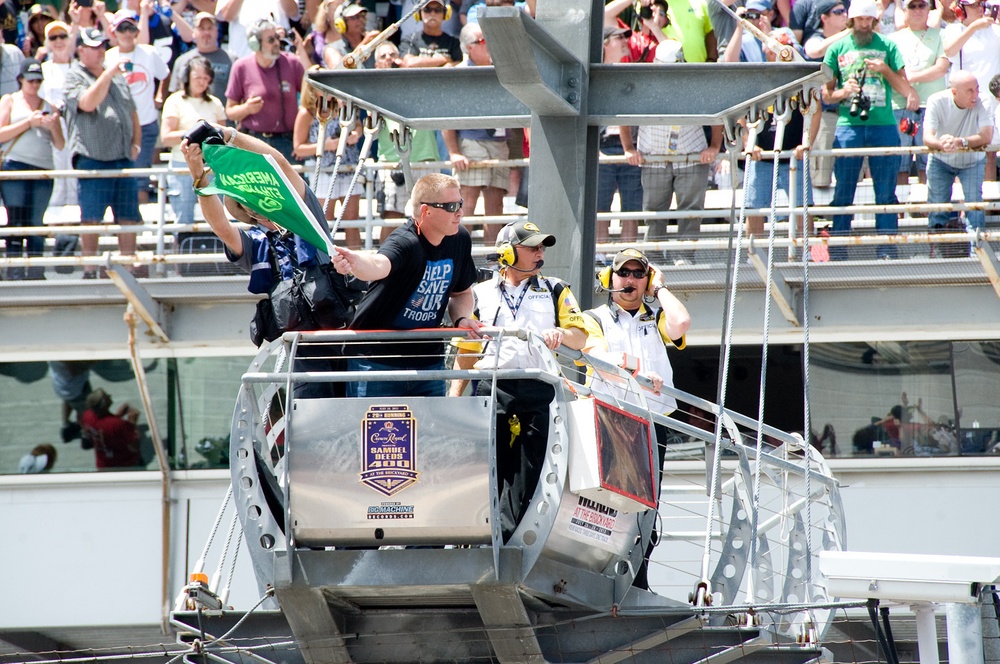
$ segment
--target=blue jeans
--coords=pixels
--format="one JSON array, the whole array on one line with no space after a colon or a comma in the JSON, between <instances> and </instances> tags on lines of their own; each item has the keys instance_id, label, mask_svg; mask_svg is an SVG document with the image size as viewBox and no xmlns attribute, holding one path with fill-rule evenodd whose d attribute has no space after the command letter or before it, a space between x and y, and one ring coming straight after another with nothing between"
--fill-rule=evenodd
<instances>
[{"instance_id":1,"label":"blue jeans","mask_svg":"<svg viewBox=\"0 0 1000 664\"><path fill-rule=\"evenodd\" d=\"M751 160L745 178L745 188L746 208L764 208L770 206L774 168L773 162L769 160L755 161ZM777 188L789 194L789 184L790 162L786 161L780 161L778 169L778 175ZM795 189L795 200L797 205L802 205L802 179L805 173L803 160L797 160L797 177ZM812 187L808 187L807 192L807 204L813 205Z\"/></svg>"},{"instance_id":2,"label":"blue jeans","mask_svg":"<svg viewBox=\"0 0 1000 664\"><path fill-rule=\"evenodd\" d=\"M193 178L188 174L174 174L167 177L171 205L176 215L177 223L190 224L194 222L194 208L198 197L193 188ZM171 167L177 169L187 169L187 164L183 161L177 161L171 160Z\"/></svg>"},{"instance_id":3,"label":"blue jeans","mask_svg":"<svg viewBox=\"0 0 1000 664\"><path fill-rule=\"evenodd\" d=\"M947 203L952 201L952 187L956 176L961 182L966 202L981 202L985 163L982 158L976 164L963 168L953 167L932 155L927 168L928 203ZM979 230L984 228L985 212L980 210L966 212L966 217L970 227ZM950 212L932 212L929 216L929 225L933 228L937 226L943 227L947 222Z\"/></svg>"},{"instance_id":4,"label":"blue jeans","mask_svg":"<svg viewBox=\"0 0 1000 664\"><path fill-rule=\"evenodd\" d=\"M901 147L918 146L923 146L923 121L924 109L920 108L916 111L911 111L904 109L893 111L898 126L903 117L907 118L911 124L916 123L918 127L914 136L898 131ZM917 165L918 171L926 171L928 155L924 154L912 155L908 154L900 156L900 163L899 172L909 173L911 164L915 158Z\"/></svg>"},{"instance_id":5,"label":"blue jeans","mask_svg":"<svg viewBox=\"0 0 1000 664\"><path fill-rule=\"evenodd\" d=\"M898 128L890 125L836 126L834 148L891 147L899 146ZM883 156L873 155L868 157L876 205L894 205L898 203L895 191L899 160L898 156ZM831 207L846 206L853 204L863 160L862 156L836 157L834 168L836 184ZM898 213L881 213L875 215L876 230L882 234L894 233L898 228ZM833 215L832 235L848 235L851 229L853 215L849 214ZM895 246L882 245L876 250L879 257L896 257ZM846 259L846 247L832 247L830 253L834 260Z\"/></svg>"},{"instance_id":6,"label":"blue jeans","mask_svg":"<svg viewBox=\"0 0 1000 664\"><path fill-rule=\"evenodd\" d=\"M140 153L134 162L134 168L150 168L152 165L160 130L158 119L150 123L141 126L141 148ZM149 176L144 177L140 177L136 179L137 191L145 192L149 190L151 182Z\"/></svg>"},{"instance_id":7,"label":"blue jeans","mask_svg":"<svg viewBox=\"0 0 1000 664\"><path fill-rule=\"evenodd\" d=\"M446 393L445 380L409 380L407 381L383 381L351 382L347 383L347 397L387 397L414 396L443 397ZM404 370L412 367L392 365L376 362L364 357L348 359L348 370L353 372L386 371ZM444 369L444 361L442 360L434 364L419 368L427 370Z\"/></svg>"},{"instance_id":8,"label":"blue jeans","mask_svg":"<svg viewBox=\"0 0 1000 664\"><path fill-rule=\"evenodd\" d=\"M642 211L643 193L641 178L641 167L624 164L600 164L598 172L598 189L597 212L610 212L613 198L615 191L619 191L621 211ZM600 149L601 153L610 156L619 156L625 154L620 143L611 142L606 145L602 145Z\"/></svg>"},{"instance_id":9,"label":"blue jeans","mask_svg":"<svg viewBox=\"0 0 1000 664\"><path fill-rule=\"evenodd\" d=\"M13 227L42 227L43 217L49 202L53 188L53 180L39 179L37 180L0 180L0 189L7 212L9 225ZM7 236L6 241L8 257L21 257L26 243L28 256L41 256L44 248L44 236ZM4 160L3 170L15 171L42 170L34 166L14 160Z\"/></svg>"}]
</instances>

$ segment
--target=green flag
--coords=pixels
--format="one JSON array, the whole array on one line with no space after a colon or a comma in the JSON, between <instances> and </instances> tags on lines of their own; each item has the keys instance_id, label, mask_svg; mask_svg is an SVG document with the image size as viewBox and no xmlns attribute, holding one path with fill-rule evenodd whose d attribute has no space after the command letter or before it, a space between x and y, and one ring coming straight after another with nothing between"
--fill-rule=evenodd
<instances>
[{"instance_id":1,"label":"green flag","mask_svg":"<svg viewBox=\"0 0 1000 664\"><path fill-rule=\"evenodd\" d=\"M212 185L198 189L201 194L223 194L230 197L285 229L299 236L318 249L332 256L335 252L333 241L306 206L273 157L223 145L203 145L204 160L215 174Z\"/></svg>"}]
</instances>

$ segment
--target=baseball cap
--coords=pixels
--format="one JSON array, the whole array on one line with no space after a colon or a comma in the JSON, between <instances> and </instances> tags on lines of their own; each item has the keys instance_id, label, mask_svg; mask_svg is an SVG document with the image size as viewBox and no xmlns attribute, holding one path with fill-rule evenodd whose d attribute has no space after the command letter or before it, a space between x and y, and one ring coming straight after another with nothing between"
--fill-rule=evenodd
<instances>
[{"instance_id":1,"label":"baseball cap","mask_svg":"<svg viewBox=\"0 0 1000 664\"><path fill-rule=\"evenodd\" d=\"M50 21L58 19L58 13L49 5L35 4L30 7L29 14L29 22L39 18L48 18Z\"/></svg>"},{"instance_id":2,"label":"baseball cap","mask_svg":"<svg viewBox=\"0 0 1000 664\"><path fill-rule=\"evenodd\" d=\"M112 29L116 29L125 22L131 22L132 24L137 26L139 21L139 17L137 13L128 9L122 9L115 13L111 23Z\"/></svg>"},{"instance_id":3,"label":"baseball cap","mask_svg":"<svg viewBox=\"0 0 1000 664\"><path fill-rule=\"evenodd\" d=\"M53 33L62 32L68 35L70 31L69 25L61 21L53 21L46 25L45 30L45 35L46 39L50 39Z\"/></svg>"},{"instance_id":4,"label":"baseball cap","mask_svg":"<svg viewBox=\"0 0 1000 664\"><path fill-rule=\"evenodd\" d=\"M23 61L20 71L20 75L25 81L43 80L44 78L40 62L36 59L32 58L28 58Z\"/></svg>"},{"instance_id":5,"label":"baseball cap","mask_svg":"<svg viewBox=\"0 0 1000 664\"><path fill-rule=\"evenodd\" d=\"M213 24L217 23L217 19L213 13L207 12L202 11L197 13L194 20L193 25L196 26L200 25L204 20L210 20Z\"/></svg>"},{"instance_id":6,"label":"baseball cap","mask_svg":"<svg viewBox=\"0 0 1000 664\"><path fill-rule=\"evenodd\" d=\"M504 244L509 244L517 246L535 247L542 245L549 247L556 243L556 238L551 235L542 233L536 225L529 221L520 221L511 223L503 227L497 237L496 243L497 249Z\"/></svg>"},{"instance_id":7,"label":"baseball cap","mask_svg":"<svg viewBox=\"0 0 1000 664\"><path fill-rule=\"evenodd\" d=\"M772 8L771 2L767 0L749 0L746 4L746 10L751 11L757 11L759 12L770 11Z\"/></svg>"},{"instance_id":8,"label":"baseball cap","mask_svg":"<svg viewBox=\"0 0 1000 664\"><path fill-rule=\"evenodd\" d=\"M639 262L644 270L649 270L649 260L643 253L635 249L629 248L618 252L614 257L612 261L612 270L616 271L630 261L635 261Z\"/></svg>"},{"instance_id":9,"label":"baseball cap","mask_svg":"<svg viewBox=\"0 0 1000 664\"><path fill-rule=\"evenodd\" d=\"M816 6L818 14L823 15L827 14L835 8L844 4L841 0L822 0Z\"/></svg>"},{"instance_id":10,"label":"baseball cap","mask_svg":"<svg viewBox=\"0 0 1000 664\"><path fill-rule=\"evenodd\" d=\"M344 18L349 18L368 11L362 4L356 2L345 2L341 7L341 16Z\"/></svg>"},{"instance_id":11,"label":"baseball cap","mask_svg":"<svg viewBox=\"0 0 1000 664\"><path fill-rule=\"evenodd\" d=\"M613 36L620 35L624 36L627 40L631 35L631 30L627 28L609 26L604 28L603 33L603 40L606 40Z\"/></svg>"},{"instance_id":12,"label":"baseball cap","mask_svg":"<svg viewBox=\"0 0 1000 664\"><path fill-rule=\"evenodd\" d=\"M105 34L99 28L85 28L80 30L78 37L78 45L82 45L92 47L96 47L108 44L109 40Z\"/></svg>"},{"instance_id":13,"label":"baseball cap","mask_svg":"<svg viewBox=\"0 0 1000 664\"><path fill-rule=\"evenodd\" d=\"M879 15L877 6L875 0L853 0L848 11L848 18L851 19L859 17L868 17L877 19Z\"/></svg>"},{"instance_id":14,"label":"baseball cap","mask_svg":"<svg viewBox=\"0 0 1000 664\"><path fill-rule=\"evenodd\" d=\"M87 409L94 409L100 405L102 401L107 400L109 404L111 400L109 395L101 388L97 388L88 395L86 399L86 405Z\"/></svg>"}]
</instances>

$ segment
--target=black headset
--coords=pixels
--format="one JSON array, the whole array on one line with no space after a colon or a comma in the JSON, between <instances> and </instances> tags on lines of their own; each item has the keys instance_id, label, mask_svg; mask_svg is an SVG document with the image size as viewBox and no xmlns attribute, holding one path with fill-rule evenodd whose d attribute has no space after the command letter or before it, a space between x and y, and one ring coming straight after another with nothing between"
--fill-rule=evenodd
<instances>
[{"instance_id":1,"label":"black headset","mask_svg":"<svg viewBox=\"0 0 1000 664\"><path fill-rule=\"evenodd\" d=\"M452 16L452 9L451 4L449 0L440 0L440 4L442 4L445 10L444 19L446 21L450 20ZM416 11L414 14L414 19L418 22L422 22L422 17L420 11ZM425 5L429 3L424 3Z\"/></svg>"}]
</instances>

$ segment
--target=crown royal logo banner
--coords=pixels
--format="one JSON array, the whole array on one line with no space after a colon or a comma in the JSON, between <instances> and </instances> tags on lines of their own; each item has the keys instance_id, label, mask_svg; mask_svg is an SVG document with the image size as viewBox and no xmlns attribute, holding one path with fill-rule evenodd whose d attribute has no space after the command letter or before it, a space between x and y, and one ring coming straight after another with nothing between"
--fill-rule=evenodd
<instances>
[{"instance_id":1,"label":"crown royal logo banner","mask_svg":"<svg viewBox=\"0 0 1000 664\"><path fill-rule=\"evenodd\" d=\"M359 475L360 482L386 496L392 496L417 482L419 474L416 469L417 455L417 420L406 405L393 405L381 406L373 405L368 410L362 422L362 471Z\"/></svg>"}]
</instances>

